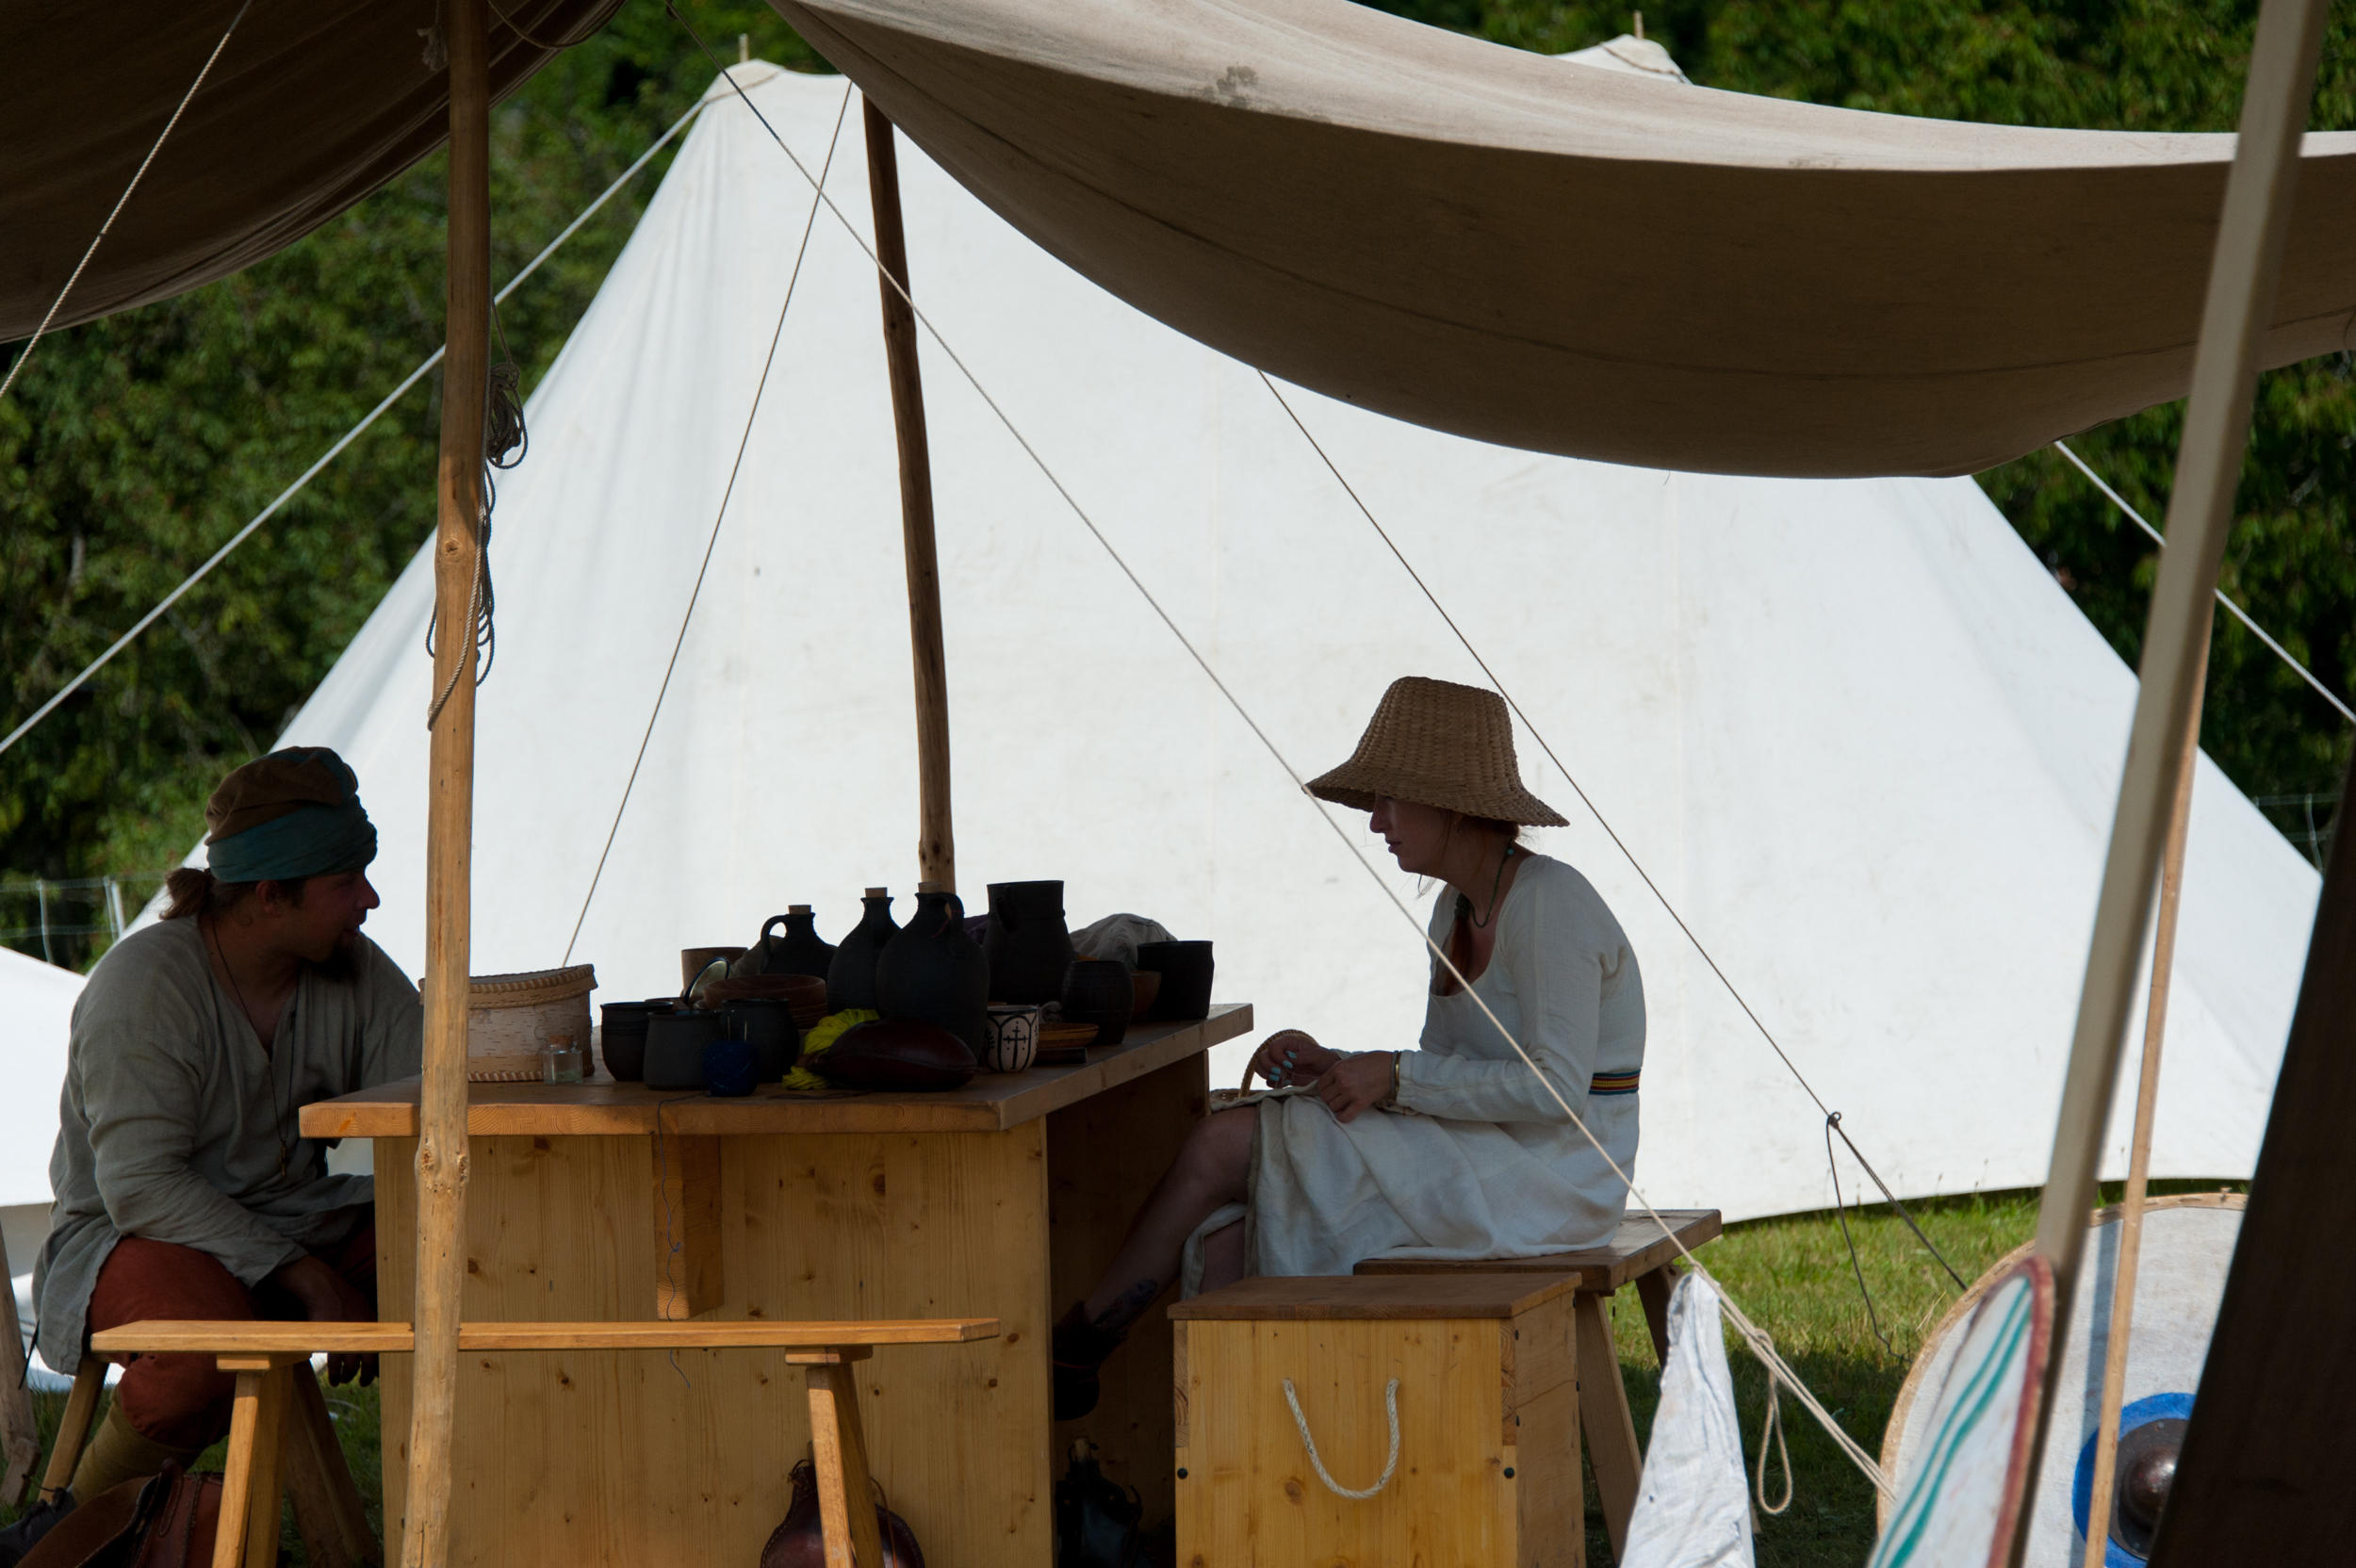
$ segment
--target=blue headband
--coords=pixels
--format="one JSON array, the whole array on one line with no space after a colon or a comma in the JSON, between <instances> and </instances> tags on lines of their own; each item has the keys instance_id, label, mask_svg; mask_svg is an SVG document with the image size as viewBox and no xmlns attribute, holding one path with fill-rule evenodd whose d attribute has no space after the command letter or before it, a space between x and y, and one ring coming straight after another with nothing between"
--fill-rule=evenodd
<instances>
[{"instance_id":1,"label":"blue headband","mask_svg":"<svg viewBox=\"0 0 2356 1568\"><path fill-rule=\"evenodd\" d=\"M372 861L377 852L377 833L358 800L355 777L333 752L284 751L263 760L267 764L329 764L344 798L332 806L313 799L236 834L207 842L208 869L222 882L286 881L360 870Z\"/></svg>"}]
</instances>

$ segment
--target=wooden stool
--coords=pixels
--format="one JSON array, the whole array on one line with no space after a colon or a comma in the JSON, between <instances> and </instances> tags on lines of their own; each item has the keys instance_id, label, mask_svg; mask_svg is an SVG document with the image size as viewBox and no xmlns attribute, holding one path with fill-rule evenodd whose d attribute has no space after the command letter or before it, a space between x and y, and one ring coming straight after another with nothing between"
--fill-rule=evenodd
<instances>
[{"instance_id":1,"label":"wooden stool","mask_svg":"<svg viewBox=\"0 0 2356 1568\"><path fill-rule=\"evenodd\" d=\"M1576 1275L1573 1307L1579 1365L1579 1418L1614 1558L1621 1554L1641 1481L1642 1458L1603 1301L1630 1281L1635 1283L1657 1355L1665 1364L1667 1353L1667 1307L1676 1279L1679 1244L1688 1252L1718 1235L1723 1228L1719 1210L1662 1210L1660 1216L1677 1238L1673 1242L1649 1215L1626 1217L1611 1242L1598 1248L1535 1257L1482 1260L1369 1259L1356 1266L1358 1276L1458 1274Z\"/></svg>"},{"instance_id":2,"label":"wooden stool","mask_svg":"<svg viewBox=\"0 0 2356 1568\"><path fill-rule=\"evenodd\" d=\"M309 1360L309 1352L293 1351L264 1358L272 1364L244 1365L246 1358L221 1356L216 1364L237 1375L220 1541L230 1537L232 1510L255 1532L267 1529L266 1564L276 1561L279 1492L290 1502L308 1560L319 1568L357 1568L383 1563L383 1556L316 1378L295 1366ZM40 1493L45 1501L67 1487L90 1435L107 1366L128 1355L87 1352L75 1376ZM267 1507L256 1502L267 1488Z\"/></svg>"},{"instance_id":3,"label":"wooden stool","mask_svg":"<svg viewBox=\"0 0 2356 1568\"><path fill-rule=\"evenodd\" d=\"M129 1324L92 1335L93 1355L78 1373L67 1417L74 1426L70 1448L64 1429L49 1474L58 1487L72 1475L105 1374L97 1356L172 1351L213 1354L237 1379L222 1507L212 1568L274 1568L277 1544L277 1508L288 1425L312 1434L296 1443L335 1442L315 1380L293 1369L315 1353L413 1353L412 1325L401 1322L349 1323L155 1321ZM877 1568L883 1561L852 1368L877 1346L965 1343L997 1336L997 1319L956 1318L857 1322L687 1321L498 1322L463 1324L458 1334L461 1351L559 1351L578 1349L777 1348L805 1370L826 1568ZM302 1410L306 1398L318 1404L317 1421Z\"/></svg>"}]
</instances>

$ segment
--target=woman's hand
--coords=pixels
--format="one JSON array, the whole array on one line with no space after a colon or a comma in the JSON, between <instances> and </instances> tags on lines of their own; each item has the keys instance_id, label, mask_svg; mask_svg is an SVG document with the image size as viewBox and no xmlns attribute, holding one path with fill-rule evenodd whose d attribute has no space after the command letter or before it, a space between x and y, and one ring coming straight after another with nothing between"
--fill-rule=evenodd
<instances>
[{"instance_id":1,"label":"woman's hand","mask_svg":"<svg viewBox=\"0 0 2356 1568\"><path fill-rule=\"evenodd\" d=\"M1244 1082L1247 1089L1254 1074L1265 1079L1271 1087L1279 1088L1312 1083L1341 1058L1339 1054L1319 1045L1312 1037L1297 1029L1285 1029L1269 1036L1261 1043L1247 1070Z\"/></svg>"},{"instance_id":2,"label":"woman's hand","mask_svg":"<svg viewBox=\"0 0 2356 1568\"><path fill-rule=\"evenodd\" d=\"M1343 1124L1385 1098L1391 1092L1395 1062L1394 1053L1375 1052L1339 1058L1318 1077L1314 1091Z\"/></svg>"}]
</instances>

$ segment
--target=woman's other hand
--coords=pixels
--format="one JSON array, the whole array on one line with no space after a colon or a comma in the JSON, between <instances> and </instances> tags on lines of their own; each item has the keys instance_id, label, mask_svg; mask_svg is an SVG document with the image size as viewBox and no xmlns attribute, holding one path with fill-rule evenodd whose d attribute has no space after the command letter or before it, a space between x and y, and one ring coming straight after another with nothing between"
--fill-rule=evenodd
<instances>
[{"instance_id":1,"label":"woman's other hand","mask_svg":"<svg viewBox=\"0 0 2356 1568\"><path fill-rule=\"evenodd\" d=\"M1315 1092L1340 1122L1347 1123L1363 1111L1381 1102L1391 1091L1395 1060L1393 1052L1374 1052L1339 1058L1317 1078Z\"/></svg>"},{"instance_id":2,"label":"woman's other hand","mask_svg":"<svg viewBox=\"0 0 2356 1568\"><path fill-rule=\"evenodd\" d=\"M1272 1087L1280 1088L1313 1083L1341 1058L1339 1054L1319 1045L1313 1037L1301 1030L1284 1029L1268 1036L1257 1049L1244 1077L1247 1089L1254 1074L1264 1079Z\"/></svg>"}]
</instances>

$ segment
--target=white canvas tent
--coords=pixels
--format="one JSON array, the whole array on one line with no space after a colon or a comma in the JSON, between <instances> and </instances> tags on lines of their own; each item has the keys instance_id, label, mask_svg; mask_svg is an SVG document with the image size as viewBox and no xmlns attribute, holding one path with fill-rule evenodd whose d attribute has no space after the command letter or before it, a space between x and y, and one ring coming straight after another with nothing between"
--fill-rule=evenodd
<instances>
[{"instance_id":1,"label":"white canvas tent","mask_svg":"<svg viewBox=\"0 0 2356 1568\"><path fill-rule=\"evenodd\" d=\"M48 1173L65 1068L71 1014L84 977L9 949L0 948L0 1066L5 1066L7 1089L0 1097L0 1237L4 1237L21 1324L30 1326L29 1278L38 1248L47 1233L51 1195Z\"/></svg>"},{"instance_id":2,"label":"white canvas tent","mask_svg":"<svg viewBox=\"0 0 2356 1568\"><path fill-rule=\"evenodd\" d=\"M1482 446L1292 391L1303 419L1881 1170L1904 1194L2026 1185L2043 1177L2135 681L1970 481L1761 481L1636 470ZM969 385L928 340L924 351L945 604L960 883L974 911L990 880L1063 876L1072 923L1128 908L1219 942L1219 993L1345 1049L1413 1044L1424 971L1416 937L1223 704ZM695 580L810 210L809 188L751 114L720 88L594 305L531 402L531 458L500 482L494 545L501 652L480 699L472 898L476 972L549 967L564 957ZM573 957L596 962L606 1000L674 988L679 947L744 939L790 900L814 902L829 937L850 926L863 884L914 882L915 769L895 461L872 266L830 216L821 214L672 686ZM906 145L902 175L915 298L1286 754L1304 773L1338 761L1393 676L1481 677L1255 374L1117 302L1047 256ZM1737 1217L1828 1202L1820 1116L1526 733L1525 776L1574 822L1538 845L1584 868L1619 911L1644 963L1651 1012L1640 1182L1656 1203L1709 1203ZM2317 878L2205 761L2197 797L2154 1173L2235 1175L2250 1168L2297 984ZM372 935L414 972L421 963L430 570L421 552L287 732L286 743L334 744L354 764L384 837ZM845 84L752 67L739 75L810 170L824 161ZM868 226L857 103L851 104L828 186L855 225ZM1213 1066L1233 1083L1242 1045Z\"/></svg>"}]
</instances>

